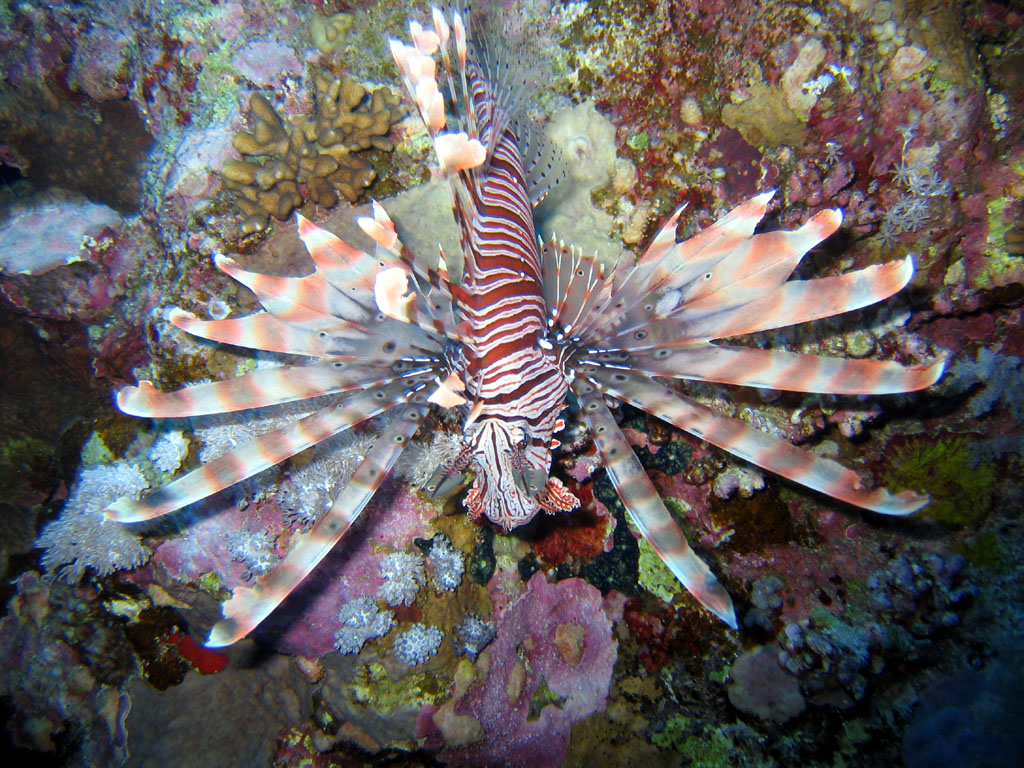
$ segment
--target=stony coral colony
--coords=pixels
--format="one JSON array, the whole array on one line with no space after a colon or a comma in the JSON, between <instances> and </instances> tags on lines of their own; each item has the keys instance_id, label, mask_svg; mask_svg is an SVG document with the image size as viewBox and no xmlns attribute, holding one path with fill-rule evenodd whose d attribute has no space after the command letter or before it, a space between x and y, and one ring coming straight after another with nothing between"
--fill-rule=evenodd
<instances>
[{"instance_id":1,"label":"stony coral colony","mask_svg":"<svg viewBox=\"0 0 1024 768\"><path fill-rule=\"evenodd\" d=\"M107 516L125 523L153 519L209 496L340 433L394 409L394 415L319 522L293 539L293 547L277 565L263 547L253 586L237 588L209 642L229 644L257 627L329 552L376 493L433 404L465 419L466 443L452 466L438 466L427 488L449 487L467 469L476 473L466 506L509 528L529 521L537 511L569 511L580 503L556 476L547 478L551 457L546 447L530 447L529 429L515 425L529 414L516 410L473 423L488 408L481 384L462 375L487 376L487 349L497 330L477 338L466 319L484 312L470 296L486 294L485 260L473 250L489 233L466 202L488 186L503 140L515 147L511 123L501 123L506 97L471 95L487 79L485 58L467 60L458 13L449 60L449 23L436 11L434 32L412 24L413 46L392 42L392 52L434 143L439 175L448 182L468 250L464 285L452 281L443 262L432 267L403 246L388 215L378 204L359 226L377 243L374 253L363 252L299 216L297 228L317 268L305 278L283 278L252 272L220 255L216 266L255 292L265 311L250 316L203 322L183 311L172 312L171 322L195 336L262 350L313 357L317 362L254 371L234 380L197 385L165 395L145 381L118 394L121 409L140 416L187 417L260 408L335 395L337 400L242 445L140 500L127 499L106 509ZM887 514L911 514L928 500L913 491L868 490L858 474L664 387L657 379L682 379L817 393L882 394L926 388L942 374L942 360L906 367L890 361L840 359L710 342L815 320L875 303L900 290L914 273L909 259L816 280L787 280L805 253L840 227L840 212L823 210L797 231L754 233L773 195L756 195L689 240L676 235L680 211L670 218L635 265L625 261L608 266L552 238L532 254L536 276L518 288L525 318L535 305L544 309L522 348L556 366L563 398L570 389L632 523L680 582L708 609L735 627L732 600L680 533L606 405L606 398L619 399L761 467L850 503ZM243 154L265 155L275 142L283 158L261 165L245 160L230 164L227 174L265 191L253 199L278 205L279 217L301 202L291 191L268 189L319 166L301 158L315 135L322 146L341 124L289 131L267 102L256 96L250 102L257 130L240 136ZM440 42L462 131L447 130L431 57ZM318 105L345 105L349 123L364 93L343 81L318 83ZM555 162L551 149L539 142L511 175L525 206L534 169ZM526 442L490 453L474 444L484 432L524 432ZM374 94L384 111L376 122L365 112L363 122L379 133L390 125L392 106ZM511 519L503 508L515 502L528 511ZM486 109L471 104L475 98L496 98ZM532 223L522 241L534 248ZM551 423L544 423L541 442L550 438ZM408 605L414 590L394 598Z\"/></svg>"}]
</instances>

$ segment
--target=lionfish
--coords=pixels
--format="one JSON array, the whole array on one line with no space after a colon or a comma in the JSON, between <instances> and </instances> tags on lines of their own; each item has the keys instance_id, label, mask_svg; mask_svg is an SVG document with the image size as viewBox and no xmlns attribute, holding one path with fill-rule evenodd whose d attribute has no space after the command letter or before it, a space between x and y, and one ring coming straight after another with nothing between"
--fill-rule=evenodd
<instances>
[{"instance_id":1,"label":"lionfish","mask_svg":"<svg viewBox=\"0 0 1024 768\"><path fill-rule=\"evenodd\" d=\"M298 232L316 267L305 277L277 277L246 271L231 258L215 255L215 266L255 292L265 312L207 322L175 309L171 322L192 335L233 345L315 358L314 362L257 370L239 377L162 394L147 380L118 392L117 403L124 413L148 417L182 417L243 410L334 394L331 404L205 464L138 501L123 499L106 510L108 518L127 523L154 519L222 490L341 432L391 410L393 415L328 512L308 532L295 535L295 545L274 570L234 592L208 639L208 646L227 646L249 633L308 575L354 523L433 408L455 409L462 418L464 448L452 466L438 468L425 490L443 494L473 475L464 506L509 531L539 514L570 511L580 502L549 470L561 413L571 391L607 472L633 523L692 596L733 628L737 627L731 599L704 562L693 552L629 445L606 401L618 399L760 467L854 505L889 515L908 515L928 502L926 495L866 488L857 473L711 409L661 382L665 379L683 379L811 393L875 394L904 392L928 387L942 375L942 360L908 367L889 361L829 358L780 350L718 344L712 341L828 317L880 301L905 287L914 272L910 258L819 279L788 280L803 255L841 226L840 211L822 210L796 230L755 233L773 192L751 198L690 239L677 242L678 209L638 260L609 267L554 239L538 240L532 209L546 187L551 154L543 150L521 154L515 89L509 87L508 69L468 38L464 15L433 10L433 30L411 21L411 46L392 39L389 45L410 96L431 135L440 177L446 179L460 233L464 264L461 280L451 278L443 255L433 267L406 249L381 205L357 222L377 245L370 255L297 215ZM444 71L445 98L436 72L439 61Z\"/></svg>"}]
</instances>

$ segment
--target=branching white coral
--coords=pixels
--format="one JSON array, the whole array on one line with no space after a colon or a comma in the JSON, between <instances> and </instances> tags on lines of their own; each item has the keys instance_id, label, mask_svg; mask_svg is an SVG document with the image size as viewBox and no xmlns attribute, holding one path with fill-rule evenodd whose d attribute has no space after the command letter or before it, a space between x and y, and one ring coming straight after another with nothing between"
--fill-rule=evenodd
<instances>
[{"instance_id":1,"label":"branching white coral","mask_svg":"<svg viewBox=\"0 0 1024 768\"><path fill-rule=\"evenodd\" d=\"M400 552L386 555L379 564L379 573L385 579L377 595L382 598L391 606L403 605L407 606L413 603L420 587L425 583L425 572L422 556L417 553Z\"/></svg>"},{"instance_id":2,"label":"branching white coral","mask_svg":"<svg viewBox=\"0 0 1024 768\"><path fill-rule=\"evenodd\" d=\"M281 505L287 510L286 519L308 529L331 507L334 499L372 447L376 437L369 433L348 431L320 444L314 449L313 458L304 465L291 470L287 479L282 485L280 496Z\"/></svg>"},{"instance_id":3,"label":"branching white coral","mask_svg":"<svg viewBox=\"0 0 1024 768\"><path fill-rule=\"evenodd\" d=\"M879 229L879 234L884 245L891 248L902 234L909 232L917 232L932 216L932 198L948 196L951 190L951 182L947 179L943 179L928 167L908 158L908 146L913 137L913 131L909 127L902 132L904 139L900 162L891 168L895 185L905 190L897 200L886 212Z\"/></svg>"},{"instance_id":4,"label":"branching white coral","mask_svg":"<svg viewBox=\"0 0 1024 768\"><path fill-rule=\"evenodd\" d=\"M268 531L253 531L246 529L239 529L227 533L226 539L233 561L240 562L246 566L246 578L258 577L268 572L280 561L280 557L274 553L274 542Z\"/></svg>"},{"instance_id":5,"label":"branching white coral","mask_svg":"<svg viewBox=\"0 0 1024 768\"><path fill-rule=\"evenodd\" d=\"M713 484L713 491L716 497L722 499L729 499L737 490L742 498L751 498L755 491L763 489L765 485L763 474L755 467L739 466L731 466L716 477Z\"/></svg>"},{"instance_id":6,"label":"branching white coral","mask_svg":"<svg viewBox=\"0 0 1024 768\"><path fill-rule=\"evenodd\" d=\"M436 627L420 623L412 625L407 631L401 633L395 637L394 644L395 655L407 665L414 666L421 664L433 656L437 651L443 638L443 633Z\"/></svg>"},{"instance_id":7,"label":"branching white coral","mask_svg":"<svg viewBox=\"0 0 1024 768\"><path fill-rule=\"evenodd\" d=\"M440 591L449 592L455 590L461 582L464 572L464 557L461 551L455 549L450 539L442 534L438 534L433 540L427 555L431 570L433 584Z\"/></svg>"},{"instance_id":8,"label":"branching white coral","mask_svg":"<svg viewBox=\"0 0 1024 768\"><path fill-rule=\"evenodd\" d=\"M396 466L395 473L401 478L418 488L424 488L437 469L450 467L464 450L466 444L464 436L460 433L439 432L434 434L429 441L421 441L411 442Z\"/></svg>"},{"instance_id":9,"label":"branching white coral","mask_svg":"<svg viewBox=\"0 0 1024 768\"><path fill-rule=\"evenodd\" d=\"M390 611L381 611L370 597L361 597L346 603L340 610L338 616L340 628L335 635L335 647L343 654L357 654L367 641L385 635L394 625L394 614Z\"/></svg>"},{"instance_id":10,"label":"branching white coral","mask_svg":"<svg viewBox=\"0 0 1024 768\"><path fill-rule=\"evenodd\" d=\"M154 443L149 453L149 457L154 466L161 472L170 473L175 472L181 465L188 453L189 447L189 440L179 429L161 435Z\"/></svg>"},{"instance_id":11,"label":"branching white coral","mask_svg":"<svg viewBox=\"0 0 1024 768\"><path fill-rule=\"evenodd\" d=\"M93 467L83 470L59 517L45 526L36 540L36 546L45 549L40 563L51 574L56 571L59 578L68 583L79 582L87 567L102 577L119 570L131 569L145 562L152 553L128 527L107 520L102 513L103 508L123 497L139 498L148 485L139 469L125 462Z\"/></svg>"}]
</instances>

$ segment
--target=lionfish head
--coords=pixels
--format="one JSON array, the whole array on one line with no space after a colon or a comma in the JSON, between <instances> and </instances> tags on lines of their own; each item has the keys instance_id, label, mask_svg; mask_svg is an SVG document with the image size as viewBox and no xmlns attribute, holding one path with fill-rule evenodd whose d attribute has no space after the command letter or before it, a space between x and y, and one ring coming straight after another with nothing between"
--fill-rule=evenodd
<instances>
[{"instance_id":1,"label":"lionfish head","mask_svg":"<svg viewBox=\"0 0 1024 768\"><path fill-rule=\"evenodd\" d=\"M471 453L471 465L477 475L465 501L466 506L474 517L482 514L508 531L529 522L541 507L540 497L547 482L550 463L550 450L531 445L530 435L525 424L512 423L488 417L473 425L468 435Z\"/></svg>"}]
</instances>

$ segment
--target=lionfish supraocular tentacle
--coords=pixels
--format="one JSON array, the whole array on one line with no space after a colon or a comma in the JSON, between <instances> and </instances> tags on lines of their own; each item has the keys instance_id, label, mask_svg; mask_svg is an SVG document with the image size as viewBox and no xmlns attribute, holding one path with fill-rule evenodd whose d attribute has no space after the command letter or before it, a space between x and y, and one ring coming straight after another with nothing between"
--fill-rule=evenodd
<instances>
[{"instance_id":1,"label":"lionfish supraocular tentacle","mask_svg":"<svg viewBox=\"0 0 1024 768\"><path fill-rule=\"evenodd\" d=\"M230 645L245 636L267 617L299 584L331 550L361 513L376 491L389 475L402 450L418 429L426 413L425 399L421 395L418 402L403 406L356 469L351 479L335 500L330 510L308 532L297 534L287 555L273 570L252 587L237 587L233 595L222 607L223 619L213 626L207 641L207 646L216 647Z\"/></svg>"},{"instance_id":2,"label":"lionfish supraocular tentacle","mask_svg":"<svg viewBox=\"0 0 1024 768\"><path fill-rule=\"evenodd\" d=\"M328 512L274 571L234 593L209 641L224 646L249 633L297 586L347 530L388 474L430 405L461 409L467 446L453 467L440 468L428 485L449 489L466 468L476 475L465 506L507 528L523 524L539 511L571 510L579 501L555 478L549 478L551 440L571 382L608 473L633 522L690 592L709 610L735 628L730 597L688 545L617 426L603 398L618 398L766 469L847 502L887 514L910 514L928 501L924 495L865 488L857 473L716 412L664 386L658 379L675 378L811 392L878 394L922 389L940 377L943 361L907 367L892 362L823 358L794 352L712 344L716 340L827 317L878 302L903 288L914 274L910 258L831 277L792 281L788 277L806 252L840 227L839 211L822 210L797 230L754 234L774 193L754 196L690 239L676 242L681 208L672 215L637 262L608 267L553 238L537 247L531 204L542 195L526 188L539 159L524 164L512 125L515 98L504 91L506 76L492 77L493 61L474 47L458 12L449 21L435 8L432 31L411 22L412 46L391 40L391 49L407 89L433 138L440 174L447 180L461 235L465 268L461 284L452 285L443 256L435 269L405 249L382 206L357 222L377 245L371 256L297 216L299 232L317 268L305 278L273 277L244 270L231 259L217 256L216 266L253 290L266 312L242 318L205 322L178 310L171 322L191 334L232 344L320 358L319 362L268 371L161 395L147 381L118 395L122 410L142 416L181 416L237 410L335 394L338 403L241 446L137 502L124 500L107 509L108 516L123 521L151 519L209 495L330 436L394 407L400 410ZM445 75L446 106L433 57L439 52Z\"/></svg>"}]
</instances>

